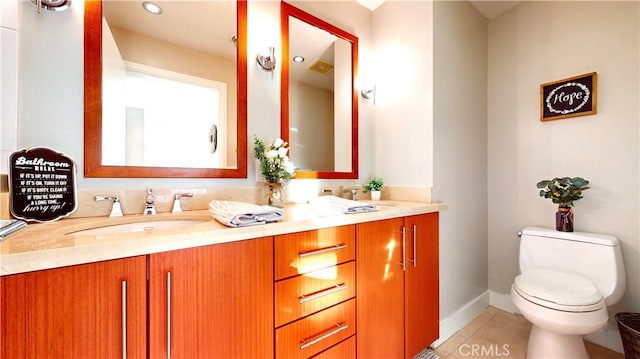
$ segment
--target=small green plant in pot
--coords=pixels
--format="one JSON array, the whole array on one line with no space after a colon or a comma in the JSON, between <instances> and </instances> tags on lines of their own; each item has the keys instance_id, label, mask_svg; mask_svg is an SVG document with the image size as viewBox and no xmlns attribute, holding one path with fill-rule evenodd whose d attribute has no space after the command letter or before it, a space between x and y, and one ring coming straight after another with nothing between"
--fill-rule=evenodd
<instances>
[{"instance_id":1,"label":"small green plant in pot","mask_svg":"<svg viewBox=\"0 0 640 359\"><path fill-rule=\"evenodd\" d=\"M364 185L363 188L364 193L371 192L371 199L374 200L379 200L380 198L381 191L383 187L384 184L382 179L381 178L373 177L370 182Z\"/></svg>"},{"instance_id":2,"label":"small green plant in pot","mask_svg":"<svg viewBox=\"0 0 640 359\"><path fill-rule=\"evenodd\" d=\"M573 232L573 213L572 209L574 202L582 198L582 191L589 189L588 185L589 181L579 177L557 177L550 180L542 180L537 183L537 188L540 189L539 195L544 198L551 199L553 203L558 204L558 210L556 213L556 228L558 231Z\"/></svg>"}]
</instances>

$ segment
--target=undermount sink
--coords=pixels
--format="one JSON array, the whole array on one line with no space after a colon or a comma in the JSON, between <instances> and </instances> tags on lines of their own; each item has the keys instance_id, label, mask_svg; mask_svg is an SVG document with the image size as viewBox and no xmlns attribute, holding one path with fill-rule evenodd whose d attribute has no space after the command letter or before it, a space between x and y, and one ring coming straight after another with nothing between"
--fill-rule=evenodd
<instances>
[{"instance_id":1,"label":"undermount sink","mask_svg":"<svg viewBox=\"0 0 640 359\"><path fill-rule=\"evenodd\" d=\"M148 232L160 230L175 229L187 227L202 223L209 221L209 219L164 219L162 220L147 220L139 222L107 225L66 233L70 235L89 235L98 236L122 234L141 232Z\"/></svg>"}]
</instances>

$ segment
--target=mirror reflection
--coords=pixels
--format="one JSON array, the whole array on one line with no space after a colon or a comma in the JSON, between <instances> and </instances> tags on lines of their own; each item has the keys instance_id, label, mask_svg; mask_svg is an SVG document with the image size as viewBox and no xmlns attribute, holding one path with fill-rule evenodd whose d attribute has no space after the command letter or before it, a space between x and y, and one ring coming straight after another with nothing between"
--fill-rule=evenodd
<instances>
[{"instance_id":1,"label":"mirror reflection","mask_svg":"<svg viewBox=\"0 0 640 359\"><path fill-rule=\"evenodd\" d=\"M286 3L282 3L283 31L283 50L283 58L287 59L282 75L282 137L290 143L290 156L296 167L296 178L357 178L357 97L354 90L354 79L357 62L357 38L313 16Z\"/></svg>"},{"instance_id":2,"label":"mirror reflection","mask_svg":"<svg viewBox=\"0 0 640 359\"><path fill-rule=\"evenodd\" d=\"M160 10L157 15L143 9L142 1L102 1L101 6L100 28L101 71L98 115L87 112L85 118L85 148L94 145L93 149L85 150L85 177L173 177L177 171L186 177L246 177L246 95L246 70L238 61L246 63L245 48L246 41L239 36L238 28L246 35L246 2L227 1L174 1L154 1ZM87 2L85 9L85 22L93 9L95 2ZM91 37L85 24L85 46ZM91 97L93 92L85 86L85 97ZM100 138L98 144L87 140L91 136Z\"/></svg>"}]
</instances>

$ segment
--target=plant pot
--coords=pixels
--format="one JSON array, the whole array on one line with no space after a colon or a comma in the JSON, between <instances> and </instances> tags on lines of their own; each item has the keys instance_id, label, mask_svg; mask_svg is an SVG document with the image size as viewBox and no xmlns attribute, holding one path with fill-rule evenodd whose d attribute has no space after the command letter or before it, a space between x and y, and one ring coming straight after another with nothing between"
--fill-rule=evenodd
<instances>
[{"instance_id":1,"label":"plant pot","mask_svg":"<svg viewBox=\"0 0 640 359\"><path fill-rule=\"evenodd\" d=\"M574 221L572 207L559 207L556 213L556 230L566 232L573 232L573 227Z\"/></svg>"},{"instance_id":2,"label":"plant pot","mask_svg":"<svg viewBox=\"0 0 640 359\"><path fill-rule=\"evenodd\" d=\"M371 195L371 200L376 201L380 200L381 192L382 191L370 191Z\"/></svg>"},{"instance_id":3,"label":"plant pot","mask_svg":"<svg viewBox=\"0 0 640 359\"><path fill-rule=\"evenodd\" d=\"M269 206L280 208L284 207L284 202L282 194L282 190L283 184L278 182L279 183L272 183L268 182L263 185L265 186L264 191L265 204Z\"/></svg>"}]
</instances>

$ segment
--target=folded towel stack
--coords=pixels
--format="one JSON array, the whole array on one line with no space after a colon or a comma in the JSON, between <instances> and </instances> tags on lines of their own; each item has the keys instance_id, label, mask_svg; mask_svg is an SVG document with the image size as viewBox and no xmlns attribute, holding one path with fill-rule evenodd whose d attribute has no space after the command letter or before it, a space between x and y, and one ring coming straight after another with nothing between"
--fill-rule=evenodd
<instances>
[{"instance_id":1,"label":"folded towel stack","mask_svg":"<svg viewBox=\"0 0 640 359\"><path fill-rule=\"evenodd\" d=\"M285 215L284 210L274 207L257 205L244 202L234 201L226 201L214 200L209 203L209 211L210 215L223 224L232 227L237 227L261 224L275 222L281 220Z\"/></svg>"},{"instance_id":2,"label":"folded towel stack","mask_svg":"<svg viewBox=\"0 0 640 359\"><path fill-rule=\"evenodd\" d=\"M377 207L375 203L370 203L354 201L331 195L321 196L310 201L311 205L315 207L320 212L327 214L333 213L334 214L341 214L362 213L376 211Z\"/></svg>"}]
</instances>

